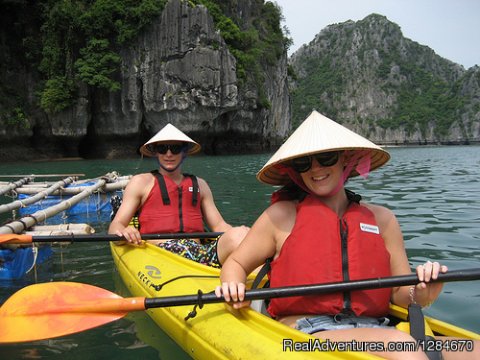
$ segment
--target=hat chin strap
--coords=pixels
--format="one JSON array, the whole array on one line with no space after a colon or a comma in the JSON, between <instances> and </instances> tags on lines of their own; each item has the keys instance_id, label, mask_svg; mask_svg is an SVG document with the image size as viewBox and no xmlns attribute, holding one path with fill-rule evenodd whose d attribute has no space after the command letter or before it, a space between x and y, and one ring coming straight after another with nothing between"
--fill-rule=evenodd
<instances>
[{"instance_id":1,"label":"hat chin strap","mask_svg":"<svg viewBox=\"0 0 480 360\"><path fill-rule=\"evenodd\" d=\"M166 171L167 172L171 173L175 171L180 167L187 156L187 154L186 153L182 151L182 158L178 165L176 167L172 169L168 169L164 167L158 159L159 167Z\"/></svg>"},{"instance_id":2,"label":"hat chin strap","mask_svg":"<svg viewBox=\"0 0 480 360\"><path fill-rule=\"evenodd\" d=\"M336 187L328 194L326 196L330 197L335 195L343 187L354 168L359 174L361 176L366 179L369 173L371 165L371 161L370 150L360 150L358 151L345 151L345 155L348 156L348 161L345 167L341 177Z\"/></svg>"}]
</instances>

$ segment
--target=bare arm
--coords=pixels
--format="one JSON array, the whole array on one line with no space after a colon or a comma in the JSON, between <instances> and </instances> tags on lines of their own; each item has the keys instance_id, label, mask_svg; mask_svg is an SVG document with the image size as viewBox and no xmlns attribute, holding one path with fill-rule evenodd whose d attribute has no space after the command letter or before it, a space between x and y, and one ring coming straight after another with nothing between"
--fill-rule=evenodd
<instances>
[{"instance_id":1,"label":"bare arm","mask_svg":"<svg viewBox=\"0 0 480 360\"><path fill-rule=\"evenodd\" d=\"M227 301L234 301L234 307L237 308L247 306L249 302L241 302L244 298L246 278L249 273L264 263L267 258L273 257L278 254L285 239L288 236L295 221L295 207L291 203L285 202L279 202L267 208L254 224L240 245L228 258L222 268L221 275L221 286L217 287L216 291L217 297L223 293Z\"/></svg>"},{"instance_id":2,"label":"bare arm","mask_svg":"<svg viewBox=\"0 0 480 360\"><path fill-rule=\"evenodd\" d=\"M411 271L406 252L402 233L398 222L393 212L385 207L374 205L367 205L374 213L387 249L390 254L390 262L391 272L393 276L411 274ZM415 287L415 301L419 304L424 306L434 301L440 293L443 286L443 283L432 283L426 284L432 279L437 279L439 272L445 272L448 270L446 266L442 266L438 263L427 262L426 264L417 267L417 274L421 283ZM398 305L405 307L411 303L410 287L407 286L393 288L392 295L392 302Z\"/></svg>"},{"instance_id":3,"label":"bare arm","mask_svg":"<svg viewBox=\"0 0 480 360\"><path fill-rule=\"evenodd\" d=\"M137 244L141 242L141 236L138 230L134 227L129 225L132 218L143 203L151 188L154 182L153 176L149 174L140 174L133 177L129 182L124 192L122 203L110 225L107 233L123 236L130 243Z\"/></svg>"},{"instance_id":4,"label":"bare arm","mask_svg":"<svg viewBox=\"0 0 480 360\"><path fill-rule=\"evenodd\" d=\"M205 180L198 178L199 185L201 196L201 203L202 213L205 221L208 226L212 231L219 232L225 232L233 227L225 221L219 211L215 204L212 192L209 186Z\"/></svg>"}]
</instances>

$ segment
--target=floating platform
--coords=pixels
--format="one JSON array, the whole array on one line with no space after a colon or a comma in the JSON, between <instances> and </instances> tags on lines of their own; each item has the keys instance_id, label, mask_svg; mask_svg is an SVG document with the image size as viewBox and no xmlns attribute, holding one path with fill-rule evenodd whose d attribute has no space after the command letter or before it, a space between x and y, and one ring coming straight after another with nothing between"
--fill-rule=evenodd
<instances>
[{"instance_id":1,"label":"floating platform","mask_svg":"<svg viewBox=\"0 0 480 360\"><path fill-rule=\"evenodd\" d=\"M0 214L6 214L10 212L13 219L0 226L0 234L19 234L26 233L38 235L90 234L96 231L91 226L84 224L71 224L72 222L81 223L85 222L89 223L91 218L100 216L103 222L109 221L112 210L111 199L114 195L122 199L123 191L131 176L120 176L115 171L93 179L79 180L77 177L84 174L12 175L0 175L0 180L8 177L17 179L10 181L0 181L0 196L4 195L1 201L15 200L0 205ZM47 261L55 253L51 245L31 246L0 244L0 280L13 280L22 278L38 265ZM62 179L57 181L36 181L40 178L53 178L54 176Z\"/></svg>"},{"instance_id":2,"label":"floating platform","mask_svg":"<svg viewBox=\"0 0 480 360\"><path fill-rule=\"evenodd\" d=\"M56 182L33 182L27 177L21 180L28 179L24 182L18 181L14 183L0 185L0 195L3 189L8 188L5 194L17 199L7 204L0 205L0 214L11 210L15 218L18 214L21 218L13 221L0 227L0 234L19 233L26 231L31 227L55 216L59 216L55 222L60 223L71 216L87 218L89 214L103 214L107 219L112 210L111 201L112 196L122 197L124 189L132 176L119 176L117 172L112 172L93 179L80 180L75 176L69 176Z\"/></svg>"}]
</instances>

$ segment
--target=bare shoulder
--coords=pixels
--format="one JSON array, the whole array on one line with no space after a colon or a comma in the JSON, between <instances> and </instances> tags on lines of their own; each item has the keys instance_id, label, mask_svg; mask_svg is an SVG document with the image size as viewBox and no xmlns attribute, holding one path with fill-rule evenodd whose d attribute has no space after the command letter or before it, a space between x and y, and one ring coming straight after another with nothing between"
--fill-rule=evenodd
<instances>
[{"instance_id":1,"label":"bare shoulder","mask_svg":"<svg viewBox=\"0 0 480 360\"><path fill-rule=\"evenodd\" d=\"M198 184L201 194L202 192L205 197L205 194L211 193L211 190L209 184L203 178L197 177Z\"/></svg>"},{"instance_id":2,"label":"bare shoulder","mask_svg":"<svg viewBox=\"0 0 480 360\"><path fill-rule=\"evenodd\" d=\"M154 184L154 176L150 173L144 173L138 174L133 176L130 180L125 190L125 194L143 197L144 194L148 194L152 188Z\"/></svg>"},{"instance_id":3,"label":"bare shoulder","mask_svg":"<svg viewBox=\"0 0 480 360\"><path fill-rule=\"evenodd\" d=\"M271 221L279 227L282 224L294 223L296 218L296 211L297 201L279 201L269 206L265 211L265 214L269 217Z\"/></svg>"},{"instance_id":4,"label":"bare shoulder","mask_svg":"<svg viewBox=\"0 0 480 360\"><path fill-rule=\"evenodd\" d=\"M153 182L154 180L154 176L150 173L142 173L140 174L135 175L129 180L129 185L131 184L135 186L147 186Z\"/></svg>"},{"instance_id":5,"label":"bare shoulder","mask_svg":"<svg viewBox=\"0 0 480 360\"><path fill-rule=\"evenodd\" d=\"M392 210L380 205L362 202L361 204L366 207L371 211L372 211L378 224L381 228L385 228L393 221L397 222L396 221L396 217Z\"/></svg>"},{"instance_id":6,"label":"bare shoulder","mask_svg":"<svg viewBox=\"0 0 480 360\"><path fill-rule=\"evenodd\" d=\"M296 201L278 201L268 207L257 221L259 222L266 231L260 235L265 239L271 239L275 249L275 257L278 256L285 241L291 232L295 224L297 203Z\"/></svg>"},{"instance_id":7,"label":"bare shoulder","mask_svg":"<svg viewBox=\"0 0 480 360\"><path fill-rule=\"evenodd\" d=\"M208 183L202 178L198 177L196 177L199 185L200 187L205 186L209 187Z\"/></svg>"},{"instance_id":8,"label":"bare shoulder","mask_svg":"<svg viewBox=\"0 0 480 360\"><path fill-rule=\"evenodd\" d=\"M278 201L268 207L267 210L270 214L274 214L277 216L282 216L286 215L286 213L296 212L297 201Z\"/></svg>"}]
</instances>

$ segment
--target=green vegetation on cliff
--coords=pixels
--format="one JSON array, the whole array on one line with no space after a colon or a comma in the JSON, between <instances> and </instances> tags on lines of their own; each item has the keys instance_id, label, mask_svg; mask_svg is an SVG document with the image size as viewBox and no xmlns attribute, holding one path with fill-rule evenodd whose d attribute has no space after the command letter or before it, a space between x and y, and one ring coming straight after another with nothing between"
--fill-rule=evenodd
<instances>
[{"instance_id":1,"label":"green vegetation on cliff","mask_svg":"<svg viewBox=\"0 0 480 360\"><path fill-rule=\"evenodd\" d=\"M34 26L29 33L21 33L18 37L17 45L27 64L39 71L42 77L38 87L38 95L41 107L49 113L56 113L73 105L81 83L91 87L115 91L119 90L121 86L117 77L121 60L119 53L122 48L128 47L131 41L162 12L168 0L40 0L31 5L30 10L31 15L23 20L21 15L30 5L22 2L11 4L6 10L11 13L5 19L12 17L12 12L19 16L14 25L23 29ZM262 95L263 73L261 64L273 65L289 45L280 28L280 9L271 2L264 3L261 8L261 13L253 24L242 24L242 20L225 15L231 5L228 1L214 0L191 0L186 3L190 6L202 5L206 6L229 49L237 60L237 76L241 82L251 79ZM13 109L23 106L19 101L2 107L12 109L9 117L13 118ZM7 85L0 84L0 94L8 95ZM265 97L260 102L262 106L269 107L268 102Z\"/></svg>"},{"instance_id":2,"label":"green vegetation on cliff","mask_svg":"<svg viewBox=\"0 0 480 360\"><path fill-rule=\"evenodd\" d=\"M295 86L292 92L292 110L294 126L298 126L311 110L315 109L343 123L347 123L362 130L367 137L372 131L378 134L389 132L404 133L406 138L413 136L425 141L444 141L449 138L451 129L456 125L467 139L475 135L466 128L470 125L462 119L475 118L474 112L465 108L471 93L461 86L468 81L465 70L460 66L438 56L432 50L409 39L404 38L398 25L391 22L384 16L373 14L358 22L349 21L327 27L308 45L298 51L292 58L291 65L296 73Z\"/></svg>"},{"instance_id":3,"label":"green vegetation on cliff","mask_svg":"<svg viewBox=\"0 0 480 360\"><path fill-rule=\"evenodd\" d=\"M143 27L147 25L160 14L167 0L143 0L139 1L125 0L98 0L94 1L80 0L69 0L65 1L46 1L43 5L43 23L41 27L42 37L42 56L39 69L46 77L45 85L41 93L41 107L52 114L72 105L78 80L88 85L113 91L120 89L120 85L114 76L118 69L120 62L119 49L135 37Z\"/></svg>"},{"instance_id":4,"label":"green vegetation on cliff","mask_svg":"<svg viewBox=\"0 0 480 360\"><path fill-rule=\"evenodd\" d=\"M291 40L284 35L280 26L282 16L280 8L272 2L267 1L262 7L258 18L250 25L246 24L242 24L242 20L237 17L234 10L230 9L231 4L227 1L217 0L189 0L195 4L200 4L204 5L212 16L216 26L227 45L230 51L237 61L236 70L238 78L242 83L250 78L260 95L260 106L268 108L270 105L263 91L264 73L262 65L275 65L291 44Z\"/></svg>"}]
</instances>

